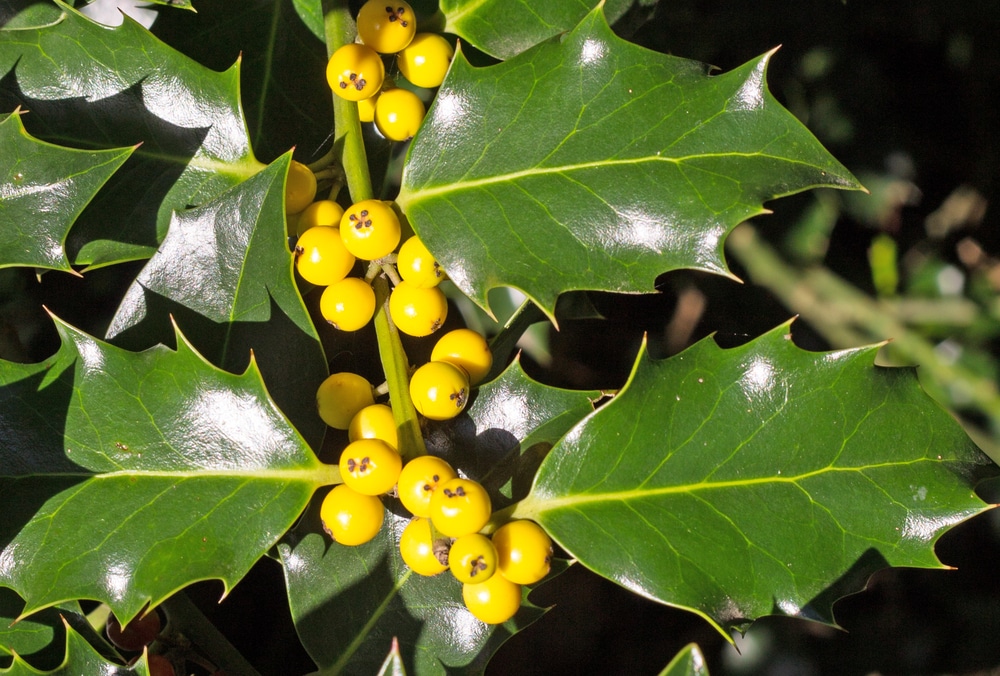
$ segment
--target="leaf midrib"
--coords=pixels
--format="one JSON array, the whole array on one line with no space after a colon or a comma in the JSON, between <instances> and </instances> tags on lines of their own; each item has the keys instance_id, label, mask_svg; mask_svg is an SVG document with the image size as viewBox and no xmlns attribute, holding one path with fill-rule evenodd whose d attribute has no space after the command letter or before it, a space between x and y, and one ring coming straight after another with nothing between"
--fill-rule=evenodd
<instances>
[{"instance_id":1,"label":"leaf midrib","mask_svg":"<svg viewBox=\"0 0 1000 676\"><path fill-rule=\"evenodd\" d=\"M656 155L617 160L599 160L542 168L532 168L475 179L447 183L412 191L403 188L396 200L402 206L411 205L441 195L529 178L554 174L564 174L591 169L599 169L642 164L654 162L665 162L677 165L695 160L725 158L758 158L775 160L822 170L822 168L803 161L759 152L731 152L721 153L702 153L694 155L675 157Z\"/></svg>"},{"instance_id":2,"label":"leaf midrib","mask_svg":"<svg viewBox=\"0 0 1000 676\"><path fill-rule=\"evenodd\" d=\"M517 509L517 513L542 513L594 503L609 502L627 502L631 500L642 500L660 496L686 494L702 491L728 489L770 484L793 484L797 486L801 482L828 473L861 473L871 470L900 467L925 462L932 462L927 458L919 458L910 461L890 462L852 467L827 467L793 476L762 477L727 481L704 481L699 483L664 486L646 489L640 488L628 490L597 493L587 493L551 498L541 497L533 493L523 501L522 506Z\"/></svg>"}]
</instances>

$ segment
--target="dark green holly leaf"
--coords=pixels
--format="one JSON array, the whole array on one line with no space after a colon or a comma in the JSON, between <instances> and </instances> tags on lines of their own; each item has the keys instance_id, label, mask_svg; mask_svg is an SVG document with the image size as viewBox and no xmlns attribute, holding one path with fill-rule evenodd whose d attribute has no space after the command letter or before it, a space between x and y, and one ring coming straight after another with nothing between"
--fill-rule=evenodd
<instances>
[{"instance_id":1,"label":"dark green holly leaf","mask_svg":"<svg viewBox=\"0 0 1000 676\"><path fill-rule=\"evenodd\" d=\"M589 568L643 596L695 611L723 628L741 624L765 614L780 613L832 622L832 603L841 596L858 591L872 572L886 566L940 567L933 544L945 530L985 509L971 487L976 476L996 469L972 443L956 422L920 389L912 369L876 369L872 364L878 346L834 353L806 353L791 342L786 325L739 348L723 350L708 338L670 360L652 361L643 352L624 391L568 433L543 462L531 493L515 514L539 521L571 555Z\"/></svg>"},{"instance_id":2,"label":"dark green holly leaf","mask_svg":"<svg viewBox=\"0 0 1000 676\"><path fill-rule=\"evenodd\" d=\"M0 361L0 510L6 516L0 527L0 584L16 591L26 602L24 614L73 598L104 600L124 623L150 601L154 606L174 591L196 580L220 579L229 590L293 523L317 487L338 480L337 470L321 464L269 398L253 361L244 375L233 375L212 367L178 335L176 352L161 346L136 354L101 342L57 321L63 344L56 354L45 362L26 365Z\"/></svg>"},{"instance_id":3,"label":"dark green holly leaf","mask_svg":"<svg viewBox=\"0 0 1000 676\"><path fill-rule=\"evenodd\" d=\"M703 655L699 648L696 644L690 644L679 652L666 668L661 672L659 676L709 676L709 672Z\"/></svg>"},{"instance_id":4,"label":"dark green holly leaf","mask_svg":"<svg viewBox=\"0 0 1000 676\"><path fill-rule=\"evenodd\" d=\"M50 26L20 30L0 30L0 110L13 110L19 106L31 113L24 122L31 134L49 142L86 148L108 148L142 144L78 220L66 243L73 263L99 265L150 256L166 232L172 211L202 204L261 170L262 166L253 156L239 103L239 64L222 73L212 71L165 45L128 17L120 27L110 28L93 22L62 4L64 20Z\"/></svg>"},{"instance_id":5,"label":"dark green holly leaf","mask_svg":"<svg viewBox=\"0 0 1000 676\"><path fill-rule=\"evenodd\" d=\"M489 288L505 285L520 288L552 317L557 296L564 291L587 289L623 292L651 292L657 274L682 267L724 273L723 239L730 230L746 218L765 212L762 201L817 186L859 189L859 184L768 91L763 80L771 53L728 73L710 77L706 65L653 52L615 37L598 8L562 39L548 41L502 64L475 69L459 54L410 149L398 201L415 229L458 286L485 309Z\"/></svg>"},{"instance_id":6,"label":"dark green holly leaf","mask_svg":"<svg viewBox=\"0 0 1000 676\"><path fill-rule=\"evenodd\" d=\"M47 670L56 668L64 659L66 642L66 627L68 623L84 631L94 634L76 601L43 610L19 621L25 602L11 590L0 587L0 655L10 656L16 654L36 669ZM0 663L9 664L10 660L0 658Z\"/></svg>"},{"instance_id":7,"label":"dark green holly leaf","mask_svg":"<svg viewBox=\"0 0 1000 676\"><path fill-rule=\"evenodd\" d=\"M130 287L108 329L107 337L121 347L137 351L159 343L170 344L174 335L172 321L176 323L200 353L216 365L233 373L245 370L252 351L272 397L306 439L318 449L326 429L315 408L315 391L328 373L322 345L294 282L292 255L287 245L284 215L284 185L291 154L286 154L272 165L202 207L175 214L165 239Z\"/></svg>"},{"instance_id":8,"label":"dark green holly leaf","mask_svg":"<svg viewBox=\"0 0 1000 676\"><path fill-rule=\"evenodd\" d=\"M595 0L548 0L544 2L533 2L529 0L441 0L440 7L446 18L445 31L456 34L481 50L499 59L508 59L553 36L571 29L591 10L600 3ZM635 2L631 0L604 0L604 13L612 23L625 13ZM639 0L642 5L654 4L649 0Z\"/></svg>"},{"instance_id":9,"label":"dark green holly leaf","mask_svg":"<svg viewBox=\"0 0 1000 676\"><path fill-rule=\"evenodd\" d=\"M271 160L295 146L297 160L315 162L332 141L330 133L333 126L331 91L325 77L326 47L323 38L323 15L320 2L295 4L282 0L271 0L242 3L238 12L234 12L232 0L201 0L196 12L162 12L150 31L160 39L201 64L220 70L240 59L241 96L252 146L257 157ZM312 19L319 22L319 40L303 22L298 8L313 10Z\"/></svg>"},{"instance_id":10,"label":"dark green holly leaf","mask_svg":"<svg viewBox=\"0 0 1000 676\"><path fill-rule=\"evenodd\" d=\"M62 10L54 4L47 1L33 0L6 0L0 7L0 29L11 30L29 28L47 25L59 21L62 17Z\"/></svg>"},{"instance_id":11,"label":"dark green holly leaf","mask_svg":"<svg viewBox=\"0 0 1000 676\"><path fill-rule=\"evenodd\" d=\"M4 227L0 228L0 267L19 266L65 270L71 269L63 245L70 228L80 213L109 178L130 156L134 148L86 151L58 146L35 139L23 127L20 110L0 121L0 222Z\"/></svg>"},{"instance_id":12,"label":"dark green holly leaf","mask_svg":"<svg viewBox=\"0 0 1000 676\"><path fill-rule=\"evenodd\" d=\"M284 567L291 611L304 646L320 667L372 674L378 670L393 638L397 637L408 673L481 673L490 657L506 639L541 616L543 611L526 603L514 618L501 626L490 627L476 620L463 606L460 585L449 572L430 578L412 574L398 555L399 536L410 518L395 501L387 501L386 524L374 541L358 547L347 547L332 542L322 531L318 516L319 496L305 517L278 547ZM544 386L528 378L516 362L499 379L480 388L466 413L451 422L457 433L447 437L441 429L431 433L429 451L440 452L465 473L480 478L497 462L493 485L502 485L501 472L510 480L514 460L523 455L529 465L592 408L585 392L572 392ZM495 500L503 497L494 491Z\"/></svg>"},{"instance_id":13,"label":"dark green holly leaf","mask_svg":"<svg viewBox=\"0 0 1000 676\"><path fill-rule=\"evenodd\" d=\"M42 674L54 676L74 676L98 674L102 676L150 676L144 658L131 668L107 661L78 633L70 626L65 626L65 651L62 663L50 671L39 671L19 656L15 656L13 663L9 668L0 670L4 676L38 676Z\"/></svg>"}]
</instances>

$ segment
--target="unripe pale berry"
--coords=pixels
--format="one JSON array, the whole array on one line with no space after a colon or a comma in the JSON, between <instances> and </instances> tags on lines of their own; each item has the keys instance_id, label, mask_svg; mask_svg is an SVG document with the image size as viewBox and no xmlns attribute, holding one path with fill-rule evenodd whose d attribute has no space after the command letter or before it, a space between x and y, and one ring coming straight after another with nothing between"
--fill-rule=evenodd
<instances>
[{"instance_id":1,"label":"unripe pale berry","mask_svg":"<svg viewBox=\"0 0 1000 676\"><path fill-rule=\"evenodd\" d=\"M348 372L333 373L321 383L317 391L317 407L320 417L331 427L344 430L348 429L351 419L362 409L375 403L372 386L366 379L356 374Z\"/></svg>"}]
</instances>

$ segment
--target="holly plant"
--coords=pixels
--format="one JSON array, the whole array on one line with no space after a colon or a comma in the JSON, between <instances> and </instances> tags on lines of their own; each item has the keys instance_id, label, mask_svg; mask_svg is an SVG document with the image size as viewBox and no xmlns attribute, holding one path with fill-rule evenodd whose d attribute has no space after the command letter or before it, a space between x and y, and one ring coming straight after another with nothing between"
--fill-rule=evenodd
<instances>
[{"instance_id":1,"label":"holly plant","mask_svg":"<svg viewBox=\"0 0 1000 676\"><path fill-rule=\"evenodd\" d=\"M858 191L865 189L766 88L773 50L727 71L645 49L611 30L621 18L649 16L649 1L499 0L266 2L236 11L231 3L165 1L151 30L126 17L118 28L99 24L65 1L15 3L0 16L0 267L33 269L41 283L62 277L70 289L112 269L129 276L106 318L72 297L46 320L59 345L39 361L0 351L0 649L10 656L0 673L256 673L184 595L198 581L220 580L226 596L264 556L278 563L299 641L320 673L480 673L502 642L544 616L531 591L572 567L582 567L650 600L690 611L727 637L769 613L835 624L831 605L885 566L941 568L933 547L945 530L987 508L973 488L993 468L950 415L922 393L912 370L875 367L876 346L817 354L795 346L789 321L737 347L723 348L709 336L666 358L643 345L623 387L603 391L560 388L529 376L516 347L535 324L559 325L595 311L588 294L655 294L663 274L687 268L730 277L722 251L729 232L777 198L819 187ZM705 673L699 648L689 645L664 673Z\"/></svg>"}]
</instances>

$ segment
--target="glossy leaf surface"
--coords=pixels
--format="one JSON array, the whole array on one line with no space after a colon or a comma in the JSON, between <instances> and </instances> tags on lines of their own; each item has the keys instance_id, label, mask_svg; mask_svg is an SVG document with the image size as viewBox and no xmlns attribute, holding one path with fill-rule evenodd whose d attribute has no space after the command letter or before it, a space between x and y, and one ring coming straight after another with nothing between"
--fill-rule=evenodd
<instances>
[{"instance_id":1,"label":"glossy leaf surface","mask_svg":"<svg viewBox=\"0 0 1000 676\"><path fill-rule=\"evenodd\" d=\"M545 2L533 2L529 0L442 0L440 7L446 18L445 31L455 34L468 41L482 51L500 59L508 59L520 53L546 39L573 28L584 16L598 4L593 0L549 0ZM608 21L612 23L634 4L632 0L606 0L603 5ZM640 4L653 4L646 0L641 0Z\"/></svg>"},{"instance_id":2,"label":"glossy leaf surface","mask_svg":"<svg viewBox=\"0 0 1000 676\"><path fill-rule=\"evenodd\" d=\"M520 513L538 520L569 553L589 568L644 596L696 611L721 626L737 625L772 612L832 621L832 601L860 589L873 570L888 566L940 567L932 546L945 529L985 509L971 488L974 475L994 469L954 420L922 392L911 369L878 369L872 366L876 347L832 353L807 353L791 343L785 326L743 346L724 351L708 338L673 358L656 362L642 354L624 391L575 428L550 452Z\"/></svg>"},{"instance_id":3,"label":"glossy leaf surface","mask_svg":"<svg viewBox=\"0 0 1000 676\"><path fill-rule=\"evenodd\" d=\"M0 121L0 243L0 268L15 265L63 270L71 269L63 246L70 228L80 213L109 178L128 158L134 149L82 150L63 147L41 141L28 134L22 123L22 113L15 113Z\"/></svg>"},{"instance_id":4,"label":"glossy leaf surface","mask_svg":"<svg viewBox=\"0 0 1000 676\"><path fill-rule=\"evenodd\" d=\"M492 654L510 636L541 616L542 610L525 605L510 622L493 627L482 624L464 608L460 585L449 572L428 578L411 573L398 554L399 537L410 516L396 501L387 500L386 524L373 542L353 548L334 543L323 533L318 517L319 495L304 519L278 547L284 567L291 611L304 646L320 667L374 673L378 670L394 636L398 638L406 670L415 674L481 673ZM495 460L511 474L512 459L525 452L549 446L592 408L586 394L548 387L528 379L516 363L495 381L480 388L466 412L452 422L459 435L446 438L443 432L431 432L428 451L441 454L468 475L479 478ZM499 478L490 484L506 484Z\"/></svg>"},{"instance_id":5,"label":"glossy leaf surface","mask_svg":"<svg viewBox=\"0 0 1000 676\"><path fill-rule=\"evenodd\" d=\"M298 292L292 273L293 258L286 241L283 199L285 179L291 155L286 155L258 174L226 192L204 206L175 214L164 242L132 283L107 331L107 337L121 347L138 350L174 340L172 320L190 339L195 348L214 364L231 372L241 372L247 365L252 351L271 395L301 433L315 448L320 446L326 427L315 410L315 391L327 373L326 360L315 329Z\"/></svg>"},{"instance_id":6,"label":"glossy leaf surface","mask_svg":"<svg viewBox=\"0 0 1000 676\"><path fill-rule=\"evenodd\" d=\"M106 676L149 676L149 671L144 658L131 668L109 662L103 657L76 631L70 627L66 627L66 635L64 659L60 665L51 670L39 671L20 657L15 657L12 665L6 669L0 669L0 674L7 676L38 676L42 674L57 676L97 675Z\"/></svg>"},{"instance_id":7,"label":"glossy leaf surface","mask_svg":"<svg viewBox=\"0 0 1000 676\"><path fill-rule=\"evenodd\" d=\"M26 601L25 614L72 598L106 601L118 618L127 623L148 601L155 605L178 588L197 580L218 578L229 589L290 526L318 485L336 480L336 472L327 472L269 399L253 362L241 377L209 366L179 335L177 352L160 347L136 354L110 346L57 321L63 345L53 357L39 364L0 363L0 507L6 516L0 528L0 585L14 589Z\"/></svg>"},{"instance_id":8,"label":"glossy leaf surface","mask_svg":"<svg viewBox=\"0 0 1000 676\"><path fill-rule=\"evenodd\" d=\"M739 221L764 212L763 201L816 186L859 188L858 183L768 91L763 80L771 53L728 73L710 77L706 65L649 51L615 37L597 9L564 38L548 41L502 64L476 69L459 55L410 149L398 200L419 235L458 286L485 309L488 289L505 285L521 289L552 316L557 296L564 291L587 289L624 292L651 292L657 275L680 267L724 273L726 269L722 251L724 237Z\"/></svg>"},{"instance_id":9,"label":"glossy leaf surface","mask_svg":"<svg viewBox=\"0 0 1000 676\"><path fill-rule=\"evenodd\" d=\"M239 101L239 65L217 73L170 49L129 17L117 28L102 27L64 5L64 18L54 25L22 30L0 30L0 110L13 110L18 106L31 112L24 124L35 137L62 145L89 148L121 147L142 144L118 174L79 219L67 243L72 262L97 265L150 256L166 232L172 211L202 204L263 168L253 157Z\"/></svg>"}]
</instances>

